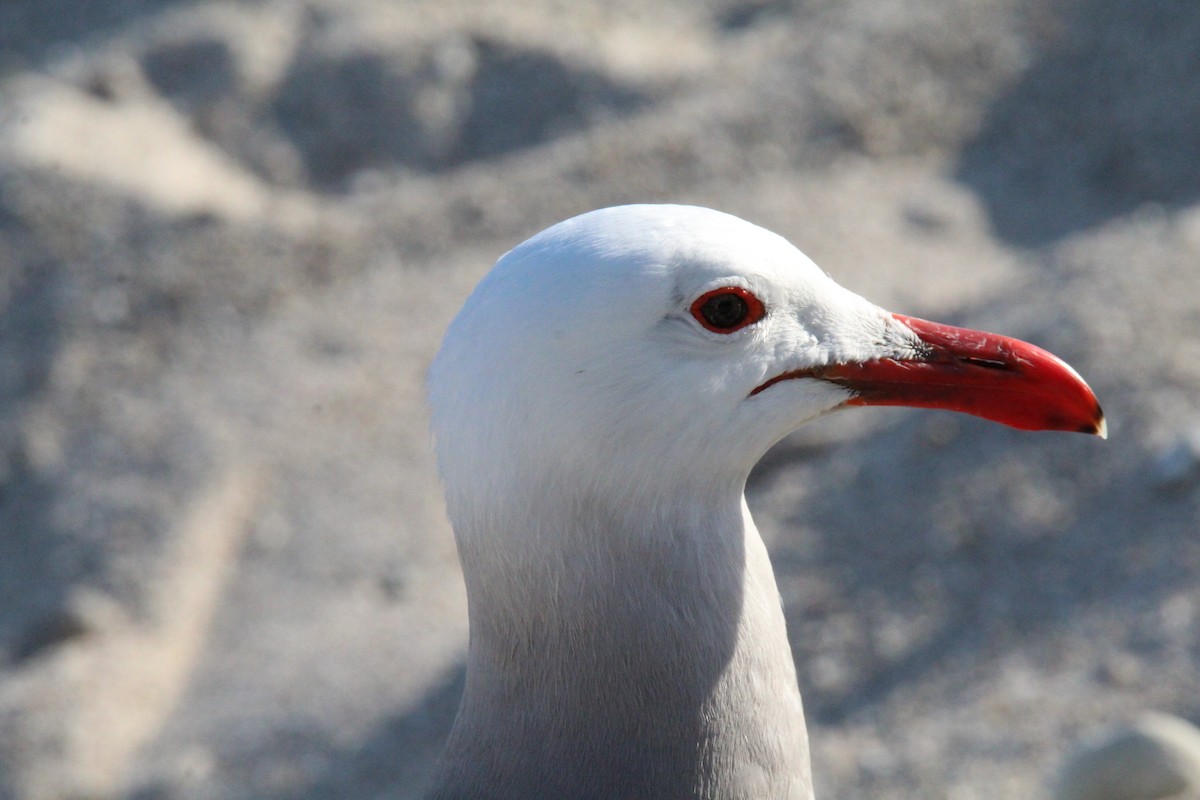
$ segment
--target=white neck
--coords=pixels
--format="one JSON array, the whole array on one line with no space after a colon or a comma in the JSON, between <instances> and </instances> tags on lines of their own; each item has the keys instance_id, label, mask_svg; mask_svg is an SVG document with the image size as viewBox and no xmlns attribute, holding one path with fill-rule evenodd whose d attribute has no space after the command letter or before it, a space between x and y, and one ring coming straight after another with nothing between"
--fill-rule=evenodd
<instances>
[{"instance_id":1,"label":"white neck","mask_svg":"<svg viewBox=\"0 0 1200 800\"><path fill-rule=\"evenodd\" d=\"M646 514L630 506L580 502L548 514L544 507L491 520L487 514L454 514L469 595L471 636L465 695L438 773L432 797L508 800L542 797L569 800L645 797L672 799L812 798L807 735L778 593L768 556L738 487L734 491L689 493L668 510L646 502Z\"/></svg>"}]
</instances>

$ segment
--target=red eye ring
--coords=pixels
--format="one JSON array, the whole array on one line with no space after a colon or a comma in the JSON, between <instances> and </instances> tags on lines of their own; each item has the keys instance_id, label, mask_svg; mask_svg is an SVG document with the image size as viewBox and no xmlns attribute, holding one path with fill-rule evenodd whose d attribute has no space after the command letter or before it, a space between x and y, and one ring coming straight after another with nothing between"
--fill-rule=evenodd
<instances>
[{"instance_id":1,"label":"red eye ring","mask_svg":"<svg viewBox=\"0 0 1200 800\"><path fill-rule=\"evenodd\" d=\"M711 290L703 294L692 303L690 310L693 317L706 329L717 333L728 334L755 323L762 319L767 313L763 304L750 290L737 286L728 286Z\"/></svg>"}]
</instances>

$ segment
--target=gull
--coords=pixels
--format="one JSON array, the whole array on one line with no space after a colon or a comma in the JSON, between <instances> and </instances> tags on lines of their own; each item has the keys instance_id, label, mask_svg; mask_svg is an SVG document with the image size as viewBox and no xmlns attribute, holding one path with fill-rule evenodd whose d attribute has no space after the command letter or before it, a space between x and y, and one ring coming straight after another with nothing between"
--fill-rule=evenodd
<instances>
[{"instance_id":1,"label":"gull","mask_svg":"<svg viewBox=\"0 0 1200 800\"><path fill-rule=\"evenodd\" d=\"M747 507L743 490L751 469L768 448L807 422L846 406L895 405L954 410L1028 430L1078 431L1105 436L1105 420L1094 393L1068 364L1030 343L887 312L837 284L786 239L736 217L702 207L633 204L590 212L552 226L505 254L475 288L448 329L427 378L434 447L466 584L470 630L464 696L433 781L434 800L812 799L807 731L782 606L768 554Z\"/></svg>"}]
</instances>

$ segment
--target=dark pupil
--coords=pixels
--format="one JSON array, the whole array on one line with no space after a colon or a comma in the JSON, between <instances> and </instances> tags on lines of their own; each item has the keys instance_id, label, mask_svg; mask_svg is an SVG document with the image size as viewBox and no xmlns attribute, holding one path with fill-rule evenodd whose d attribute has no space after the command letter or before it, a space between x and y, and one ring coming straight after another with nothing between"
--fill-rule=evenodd
<instances>
[{"instance_id":1,"label":"dark pupil","mask_svg":"<svg viewBox=\"0 0 1200 800\"><path fill-rule=\"evenodd\" d=\"M713 326L717 328L730 328L739 324L746 316L748 312L748 307L745 301L738 295L730 293L717 295L707 300L701 307L701 312L705 319Z\"/></svg>"}]
</instances>

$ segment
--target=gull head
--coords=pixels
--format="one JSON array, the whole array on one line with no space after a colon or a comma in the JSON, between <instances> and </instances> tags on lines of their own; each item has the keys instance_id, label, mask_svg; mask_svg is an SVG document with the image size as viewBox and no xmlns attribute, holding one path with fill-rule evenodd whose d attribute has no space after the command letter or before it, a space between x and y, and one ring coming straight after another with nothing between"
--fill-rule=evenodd
<instances>
[{"instance_id":1,"label":"gull head","mask_svg":"<svg viewBox=\"0 0 1200 800\"><path fill-rule=\"evenodd\" d=\"M564 492L575 486L625 497L740 485L764 451L796 428L828 412L849 405L907 405L961 411L1022 428L1084 431L1103 435L1103 416L1093 394L1074 370L1047 352L1024 342L893 314L841 287L786 239L731 215L693 206L631 205L593 211L557 224L506 253L477 286L451 325L429 373L430 404L439 465L452 508L458 496L530 498L530 492Z\"/></svg>"}]
</instances>

